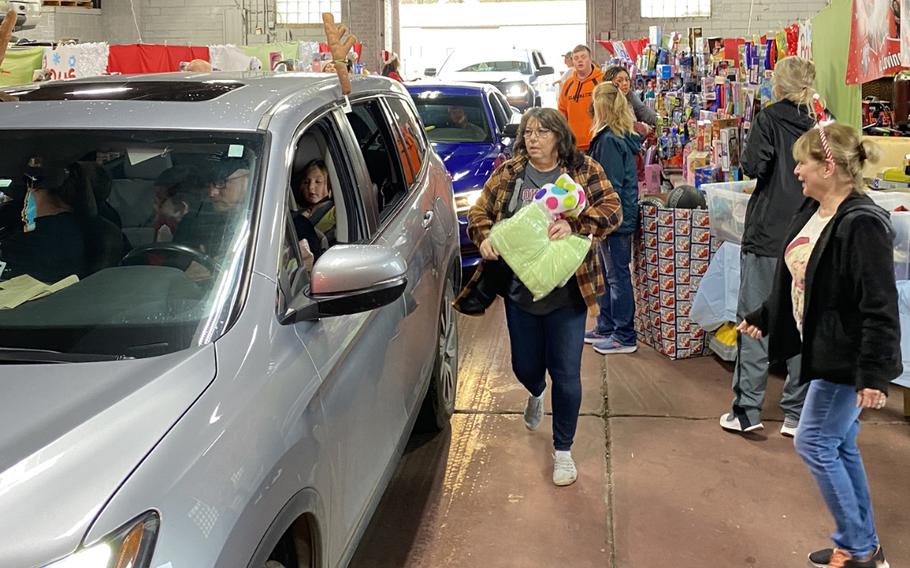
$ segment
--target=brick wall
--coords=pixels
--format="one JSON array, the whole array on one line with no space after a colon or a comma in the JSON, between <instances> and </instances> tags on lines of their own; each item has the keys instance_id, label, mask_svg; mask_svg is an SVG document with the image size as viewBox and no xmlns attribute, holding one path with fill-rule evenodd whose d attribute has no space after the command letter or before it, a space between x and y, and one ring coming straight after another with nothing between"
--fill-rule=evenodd
<instances>
[{"instance_id":1,"label":"brick wall","mask_svg":"<svg viewBox=\"0 0 910 568\"><path fill-rule=\"evenodd\" d=\"M45 7L41 8L41 17L38 24L34 29L26 30L22 36L35 41L56 41L66 39L76 39L81 42L96 42L105 40L102 10L70 7Z\"/></svg>"},{"instance_id":2,"label":"brick wall","mask_svg":"<svg viewBox=\"0 0 910 568\"><path fill-rule=\"evenodd\" d=\"M142 10L140 25L143 32L143 40L147 43L157 43L205 45L225 43L229 38L225 38L225 10L236 10L235 0L141 0Z\"/></svg>"},{"instance_id":3,"label":"brick wall","mask_svg":"<svg viewBox=\"0 0 910 568\"><path fill-rule=\"evenodd\" d=\"M750 0L712 0L712 18L700 18L654 19L640 17L640 0L588 0L589 27L589 37L592 41L598 39L607 39L609 31L613 31L615 39L629 39L647 36L649 25L660 25L664 31L679 31L684 33L688 27L702 27L704 36L722 36L745 37L749 28ZM752 9L751 33L763 33L780 30L785 26L798 20L812 17L828 4L828 0L805 0L801 2L790 0L755 0ZM597 55L598 59L606 56L606 52L598 47ZM613 11L614 1L617 7ZM612 21L615 13L616 22Z\"/></svg>"}]
</instances>

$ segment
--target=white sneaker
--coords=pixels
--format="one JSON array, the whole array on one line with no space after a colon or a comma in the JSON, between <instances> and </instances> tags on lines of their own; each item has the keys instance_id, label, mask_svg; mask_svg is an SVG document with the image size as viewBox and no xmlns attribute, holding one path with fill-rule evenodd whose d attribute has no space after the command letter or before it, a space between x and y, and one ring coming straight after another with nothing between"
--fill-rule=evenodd
<instances>
[{"instance_id":1,"label":"white sneaker","mask_svg":"<svg viewBox=\"0 0 910 568\"><path fill-rule=\"evenodd\" d=\"M544 413L544 395L546 391L545 388L539 397L529 396L525 411L524 412L524 423L528 429L534 431L540 426Z\"/></svg>"},{"instance_id":2,"label":"white sneaker","mask_svg":"<svg viewBox=\"0 0 910 568\"><path fill-rule=\"evenodd\" d=\"M763 429L764 427L762 423L748 425L744 427L740 420L732 413L726 413L720 417L720 426L726 430L737 432L747 433Z\"/></svg>"},{"instance_id":3,"label":"white sneaker","mask_svg":"<svg viewBox=\"0 0 910 568\"><path fill-rule=\"evenodd\" d=\"M555 451L554 456L553 483L557 486L567 486L573 484L577 478L577 470L570 451Z\"/></svg>"},{"instance_id":4,"label":"white sneaker","mask_svg":"<svg viewBox=\"0 0 910 568\"><path fill-rule=\"evenodd\" d=\"M794 438L797 432L798 428L799 421L790 417L785 417L782 425L780 429L780 434L785 437Z\"/></svg>"}]
</instances>

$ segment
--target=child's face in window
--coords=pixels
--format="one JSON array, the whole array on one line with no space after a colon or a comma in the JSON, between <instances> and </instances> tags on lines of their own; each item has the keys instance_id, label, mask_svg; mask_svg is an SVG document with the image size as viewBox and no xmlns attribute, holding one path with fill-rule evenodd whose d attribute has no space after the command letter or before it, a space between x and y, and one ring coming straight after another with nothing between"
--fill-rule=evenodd
<instances>
[{"instance_id":1,"label":"child's face in window","mask_svg":"<svg viewBox=\"0 0 910 568\"><path fill-rule=\"evenodd\" d=\"M325 173L317 167L313 167L307 171L300 187L301 193L305 201L309 204L317 204L330 195L330 191L329 182Z\"/></svg>"}]
</instances>

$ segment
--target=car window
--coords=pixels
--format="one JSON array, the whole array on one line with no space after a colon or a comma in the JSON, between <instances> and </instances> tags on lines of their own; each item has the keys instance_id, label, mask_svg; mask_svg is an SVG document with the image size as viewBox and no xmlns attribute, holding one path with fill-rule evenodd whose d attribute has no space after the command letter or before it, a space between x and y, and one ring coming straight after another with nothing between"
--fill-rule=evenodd
<instances>
[{"instance_id":1,"label":"car window","mask_svg":"<svg viewBox=\"0 0 910 568\"><path fill-rule=\"evenodd\" d=\"M407 196L409 188L396 144L386 120L378 99L372 99L367 101L353 104L352 109L346 116L355 135L372 182L376 189L380 222L385 220L395 208Z\"/></svg>"},{"instance_id":2,"label":"car window","mask_svg":"<svg viewBox=\"0 0 910 568\"><path fill-rule=\"evenodd\" d=\"M498 97L491 93L488 95L489 99L489 103L493 112L497 124L497 128L501 133L509 121L509 115L512 113L506 111Z\"/></svg>"},{"instance_id":3,"label":"car window","mask_svg":"<svg viewBox=\"0 0 910 568\"><path fill-rule=\"evenodd\" d=\"M399 151L402 156L402 163L407 162L410 166L408 178L409 185L414 183L427 151L425 141L420 129L419 122L410 108L403 99L388 97L386 101L394 121L397 125L400 134Z\"/></svg>"},{"instance_id":4,"label":"car window","mask_svg":"<svg viewBox=\"0 0 910 568\"><path fill-rule=\"evenodd\" d=\"M537 51L533 51L532 56L536 65L539 67L546 66L545 60L542 54Z\"/></svg>"},{"instance_id":5,"label":"car window","mask_svg":"<svg viewBox=\"0 0 910 568\"><path fill-rule=\"evenodd\" d=\"M238 297L251 242L254 205L259 186L263 140L260 135L221 133L129 131L0 131L0 192L0 270L0 347L42 349L71 353L142 357L160 355L213 341L227 329Z\"/></svg>"},{"instance_id":6,"label":"car window","mask_svg":"<svg viewBox=\"0 0 910 568\"><path fill-rule=\"evenodd\" d=\"M279 258L278 279L281 296L277 306L280 314L287 309L289 302L309 284L314 258L305 240L298 238L297 229L294 225L293 218L289 216L285 228L284 237L281 243L281 254Z\"/></svg>"},{"instance_id":7,"label":"car window","mask_svg":"<svg viewBox=\"0 0 910 568\"><path fill-rule=\"evenodd\" d=\"M291 212L299 232L306 228L312 250L318 257L321 252L337 243L346 243L358 240L356 204L352 203L353 185L345 156L331 120L322 119L301 135L293 151L294 157L289 175ZM317 234L321 247L313 238L313 230Z\"/></svg>"},{"instance_id":8,"label":"car window","mask_svg":"<svg viewBox=\"0 0 910 568\"><path fill-rule=\"evenodd\" d=\"M494 95L499 101L506 113L510 122L514 113L511 106L508 101L505 97L500 91L495 91Z\"/></svg>"},{"instance_id":9,"label":"car window","mask_svg":"<svg viewBox=\"0 0 910 568\"><path fill-rule=\"evenodd\" d=\"M475 63L463 67L458 71L465 72L518 72L522 74L530 74L531 72L529 61L507 60L497 60L495 61L487 61Z\"/></svg>"},{"instance_id":10,"label":"car window","mask_svg":"<svg viewBox=\"0 0 910 568\"><path fill-rule=\"evenodd\" d=\"M484 106L482 95L445 95L435 91L426 91L415 96L414 101L423 122L427 136L431 142L450 143L466 143L470 142L485 143L492 142L491 129Z\"/></svg>"}]
</instances>

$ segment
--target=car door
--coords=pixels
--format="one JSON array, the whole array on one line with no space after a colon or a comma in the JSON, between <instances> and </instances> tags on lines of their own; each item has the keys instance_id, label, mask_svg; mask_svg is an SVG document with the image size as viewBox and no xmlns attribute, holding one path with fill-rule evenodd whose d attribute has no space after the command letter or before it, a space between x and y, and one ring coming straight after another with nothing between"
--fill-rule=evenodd
<instances>
[{"instance_id":1,"label":"car door","mask_svg":"<svg viewBox=\"0 0 910 568\"><path fill-rule=\"evenodd\" d=\"M301 343L309 353L320 376L320 396L327 425L324 432L317 433L331 457L329 464L317 464L331 468L331 493L326 500L332 521L328 533L329 545L333 551L331 558L343 557L396 453L397 444L405 433L406 418L404 393L401 385L400 366L395 356L404 312L402 299L389 305L364 313L326 318L294 324ZM352 158L340 130L343 113L334 111L301 133L292 150L293 159L289 179L296 181L306 166L316 160L324 162L327 169L336 210L336 234L339 244L363 242L369 238L369 225L366 220L359 188L351 168ZM307 285L308 272L279 275L284 287L296 291ZM299 243L300 237L289 219L291 248L299 256L285 262L293 269L303 265ZM293 192L289 190L288 219L295 204Z\"/></svg>"},{"instance_id":2,"label":"car door","mask_svg":"<svg viewBox=\"0 0 910 568\"><path fill-rule=\"evenodd\" d=\"M439 210L440 204L431 182L426 161L429 146L410 98L390 97L384 98L400 161L406 173L410 203L392 219L384 238L401 242L401 254L408 254L409 279L413 278L414 288L405 292L405 327L408 332L407 344L419 347L420 352L409 352L407 365L413 365L420 370L419 378L428 377L435 358L438 329L437 318L442 281L447 271L440 256L446 237L445 220ZM408 400L415 408L423 391L423 381L416 380L411 388Z\"/></svg>"},{"instance_id":3,"label":"car door","mask_svg":"<svg viewBox=\"0 0 910 568\"><path fill-rule=\"evenodd\" d=\"M374 240L395 249L408 262L407 287L402 297L404 304L404 322L389 348L395 351L388 356L397 361L408 410L415 411L433 361L436 336L435 316L438 310L440 277L431 236L440 229L434 206L434 195L428 190L427 169L423 164L427 152L426 141L414 122L403 134L399 127L399 120L403 120L402 110L405 99L394 97L374 97L352 102L352 111L347 116L357 148L361 153L372 196L367 206L375 209L378 226Z\"/></svg>"}]
</instances>

